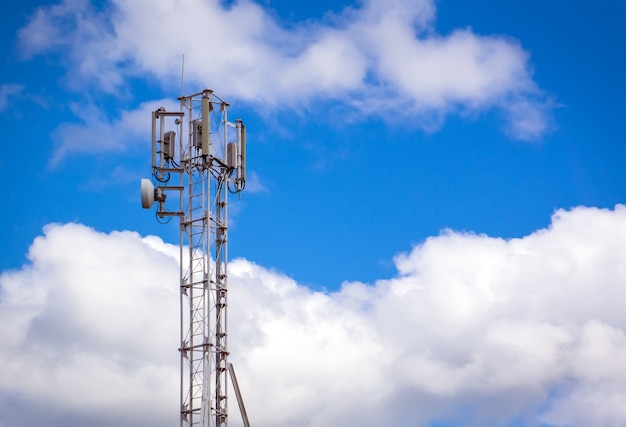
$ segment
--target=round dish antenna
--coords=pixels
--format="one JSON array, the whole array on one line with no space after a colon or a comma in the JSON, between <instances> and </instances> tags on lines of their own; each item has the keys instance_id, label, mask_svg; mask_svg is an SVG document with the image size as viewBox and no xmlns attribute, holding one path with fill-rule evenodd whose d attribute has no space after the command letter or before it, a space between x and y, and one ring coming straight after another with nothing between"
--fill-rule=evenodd
<instances>
[{"instance_id":1,"label":"round dish antenna","mask_svg":"<svg viewBox=\"0 0 626 427\"><path fill-rule=\"evenodd\" d=\"M142 207L146 209L151 208L154 203L155 197L155 191L154 187L152 183L149 179L141 179L141 193Z\"/></svg>"}]
</instances>

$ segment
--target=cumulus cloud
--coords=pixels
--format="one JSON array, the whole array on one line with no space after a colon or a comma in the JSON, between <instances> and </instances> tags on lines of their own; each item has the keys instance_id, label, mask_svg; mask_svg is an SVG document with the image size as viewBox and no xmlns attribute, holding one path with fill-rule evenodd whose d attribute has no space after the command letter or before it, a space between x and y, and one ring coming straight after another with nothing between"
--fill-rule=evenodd
<instances>
[{"instance_id":1,"label":"cumulus cloud","mask_svg":"<svg viewBox=\"0 0 626 427\"><path fill-rule=\"evenodd\" d=\"M314 292L283 275L241 258L230 263L229 345L250 416L256 426L411 426L445 422L457 426L495 425L614 426L626 424L624 408L626 373L620 363L626 355L626 320L622 308L626 295L626 206L618 205L614 209L578 208L554 213L551 226L522 238L507 240L481 235L447 231L396 257L397 275L371 284L345 282L337 292ZM28 266L0 275L0 424L16 427L32 425L36 421L59 426L78 419L89 419L91 425L116 426L147 424L158 426L174 424L178 411L178 288L177 248L154 237L143 237L128 231L104 234L79 224L49 225L30 247ZM235 401L231 402L233 425L238 425Z\"/></svg>"},{"instance_id":2,"label":"cumulus cloud","mask_svg":"<svg viewBox=\"0 0 626 427\"><path fill-rule=\"evenodd\" d=\"M73 84L95 85L101 90L112 92L120 88L129 77L150 77L171 90L180 80L180 57L186 56L186 82L200 89L219 81L219 93L231 98L272 108L310 106L318 102L338 102L362 114L411 116L416 123L429 130L440 128L447 114L496 108L504 109L510 135L522 139L535 139L545 134L549 126L550 106L533 80L527 52L515 41L499 35L480 36L469 29L459 29L446 35L437 34L435 26L436 8L433 0L364 0L340 12L285 28L259 4L245 0L226 5L217 0L159 1L138 0L132 1L111 0L100 10L86 0L63 0L60 4L39 8L19 35L25 55L45 54L51 51L61 52L70 67Z\"/></svg>"},{"instance_id":3,"label":"cumulus cloud","mask_svg":"<svg viewBox=\"0 0 626 427\"><path fill-rule=\"evenodd\" d=\"M177 281L177 263L171 249L155 238L140 238L136 233L120 232L104 235L79 225L69 224L64 226L52 225L47 227L44 235L33 242L29 254L31 264L20 271L4 272L0 280L0 336L2 340L0 380L0 421L9 426L33 425L37 418L45 424L64 425L68 420L63 414L73 417L91 419L104 425L116 425L119 416L142 423L152 419L155 423L172 424L177 419L159 408L176 409L177 384L176 355L170 350L177 347L177 290L168 285ZM29 407L26 414L18 408ZM146 272L142 266L151 266Z\"/></svg>"}]
</instances>

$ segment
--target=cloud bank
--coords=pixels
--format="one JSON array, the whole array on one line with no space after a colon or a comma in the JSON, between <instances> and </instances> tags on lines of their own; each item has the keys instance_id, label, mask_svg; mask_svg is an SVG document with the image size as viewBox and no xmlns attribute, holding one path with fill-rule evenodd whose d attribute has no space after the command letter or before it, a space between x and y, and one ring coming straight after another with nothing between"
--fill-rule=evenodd
<instances>
[{"instance_id":1,"label":"cloud bank","mask_svg":"<svg viewBox=\"0 0 626 427\"><path fill-rule=\"evenodd\" d=\"M248 0L226 3L215 0L108 1L98 9L88 0L64 0L59 4L39 8L20 32L20 47L25 58L43 54L59 54L68 70L68 84L78 89L91 88L106 92L128 92L130 79L139 78L155 82L170 90L180 90L181 54L186 58L185 79L189 88L201 89L208 85L230 100L240 100L266 109L295 108L315 109L318 104L337 103L360 115L410 118L413 124L429 130L439 129L448 114L474 114L496 108L505 118L507 132L514 138L528 140L538 139L548 131L551 107L545 95L534 82L528 54L514 39L498 35L480 35L467 28L457 29L446 35L436 32L436 9L434 0L363 0L336 14L330 13L320 18L286 25L257 3Z\"/></svg>"},{"instance_id":2,"label":"cloud bank","mask_svg":"<svg viewBox=\"0 0 626 427\"><path fill-rule=\"evenodd\" d=\"M397 275L371 284L345 282L337 292L323 293L310 290L290 278L241 258L230 263L230 348L250 415L255 426L410 426L443 423L456 426L620 426L626 424L626 372L621 361L626 357L626 316L622 313L626 292L626 206L620 205L611 210L581 207L555 213L549 227L519 239L505 240L488 236L446 231L396 257ZM178 415L178 330L177 249L155 237L143 237L128 231L104 234L79 224L49 225L30 247L28 264L19 270L1 273L0 284L0 426L19 427L41 424L56 426L79 423L100 426L173 425ZM231 401L232 423L238 425L235 401Z\"/></svg>"}]
</instances>

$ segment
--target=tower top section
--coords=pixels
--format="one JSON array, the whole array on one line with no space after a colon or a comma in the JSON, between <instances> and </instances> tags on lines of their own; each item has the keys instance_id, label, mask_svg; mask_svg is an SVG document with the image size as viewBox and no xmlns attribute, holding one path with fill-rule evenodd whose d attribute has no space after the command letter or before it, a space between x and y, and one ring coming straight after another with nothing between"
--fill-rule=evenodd
<instances>
[{"instance_id":1,"label":"tower top section","mask_svg":"<svg viewBox=\"0 0 626 427\"><path fill-rule=\"evenodd\" d=\"M181 175L186 168L190 166L199 171L210 170L223 176L226 186L231 193L239 193L244 190L246 182L246 128L241 118L231 122L228 118L228 109L231 105L208 88L200 92L178 98L180 105L180 111L167 111L163 106L152 113L152 154L151 158L153 181L142 180L141 191L143 208L150 208L156 200L159 204L156 216L163 217L183 214L181 210L168 209L164 206L168 193L182 190L182 185L172 185L172 177L177 174Z\"/></svg>"}]
</instances>

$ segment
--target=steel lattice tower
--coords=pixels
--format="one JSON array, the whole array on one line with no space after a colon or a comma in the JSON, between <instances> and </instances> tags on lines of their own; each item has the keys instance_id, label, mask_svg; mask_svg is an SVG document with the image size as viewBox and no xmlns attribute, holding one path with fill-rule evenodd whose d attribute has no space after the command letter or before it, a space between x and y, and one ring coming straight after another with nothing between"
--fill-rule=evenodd
<instances>
[{"instance_id":1,"label":"steel lattice tower","mask_svg":"<svg viewBox=\"0 0 626 427\"><path fill-rule=\"evenodd\" d=\"M153 176L156 181L156 188L147 180L142 180L142 201L145 207L152 204L155 199L158 203L157 218L168 221L176 215L180 220L180 363L181 427L226 427L228 422L228 371L231 377L245 424L249 425L232 366L228 361L227 323L228 291L228 192L239 193L245 186L245 128L241 120L231 123L227 116L229 104L209 90L179 98L181 105L180 112L168 112L163 107L152 113L152 147ZM178 208L174 210L165 209L169 194L178 199Z\"/></svg>"}]
</instances>

